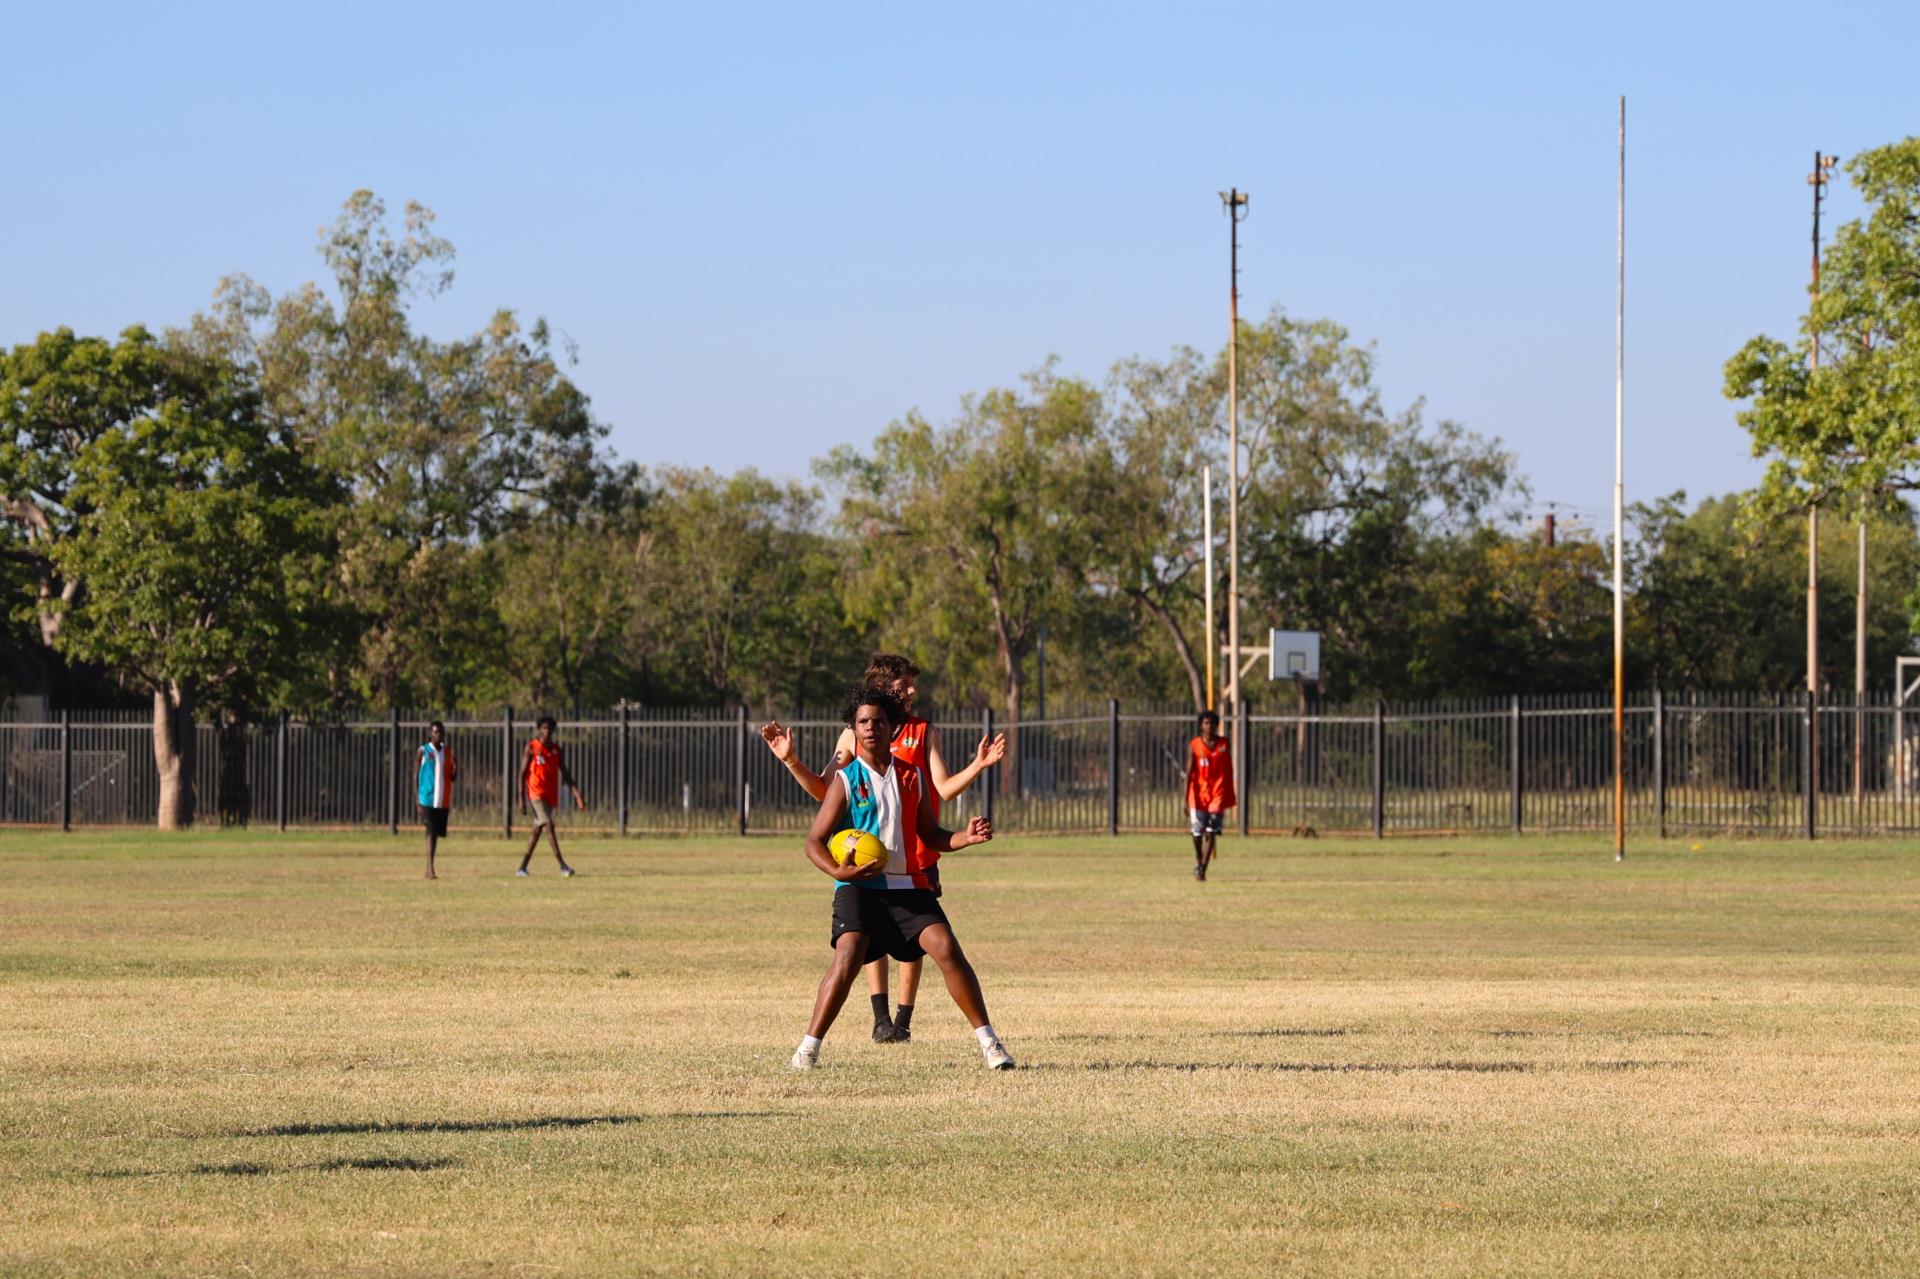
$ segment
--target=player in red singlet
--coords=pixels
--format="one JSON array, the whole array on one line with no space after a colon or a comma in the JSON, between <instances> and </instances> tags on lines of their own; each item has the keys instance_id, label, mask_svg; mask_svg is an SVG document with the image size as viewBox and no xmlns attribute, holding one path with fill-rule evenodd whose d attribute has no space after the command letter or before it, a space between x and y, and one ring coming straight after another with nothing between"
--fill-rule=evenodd
<instances>
[{"instance_id":1,"label":"player in red singlet","mask_svg":"<svg viewBox=\"0 0 1920 1279\"><path fill-rule=\"evenodd\" d=\"M1210 709L1199 715L1200 734L1190 740L1185 798L1191 819L1190 829L1195 855L1194 878L1203 882L1215 850L1217 838L1224 828L1224 811L1236 805L1232 764L1227 740L1219 734L1219 715Z\"/></svg>"},{"instance_id":2,"label":"player in red singlet","mask_svg":"<svg viewBox=\"0 0 1920 1279\"><path fill-rule=\"evenodd\" d=\"M1005 734L981 738L972 761L958 773L949 773L939 750L932 724L911 714L920 669L906 656L882 653L871 657L864 681L892 692L908 716L893 738L892 757L924 769L934 786L928 797L937 818L940 801L950 801L966 791L984 770L1000 762L1006 751ZM911 1038L910 1026L922 968L921 961L902 962L898 1011L889 1015L887 961L884 955L865 965L874 1015L874 1039L878 1042L905 1042ZM856 756L852 730L843 731L827 769L817 775L799 759L790 732L774 720L761 727L762 738L812 798L823 799L832 778ZM939 894L938 852L927 849L918 853L913 871L926 874L935 895Z\"/></svg>"},{"instance_id":3,"label":"player in red singlet","mask_svg":"<svg viewBox=\"0 0 1920 1279\"><path fill-rule=\"evenodd\" d=\"M519 780L522 813L531 812L533 823L532 836L516 874L522 878L529 874L528 867L544 829L563 876L570 877L575 873L563 857L557 838L555 814L559 806L559 789L563 781L572 794L576 807L585 807L580 790L566 766L563 749L552 739L557 726L552 716L543 716L537 721L536 734L525 749Z\"/></svg>"}]
</instances>

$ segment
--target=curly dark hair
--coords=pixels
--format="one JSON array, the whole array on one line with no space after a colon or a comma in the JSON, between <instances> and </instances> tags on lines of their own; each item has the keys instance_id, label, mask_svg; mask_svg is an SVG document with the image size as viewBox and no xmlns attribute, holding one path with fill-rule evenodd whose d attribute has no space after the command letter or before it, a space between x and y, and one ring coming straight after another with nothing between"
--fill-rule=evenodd
<instances>
[{"instance_id":1,"label":"curly dark hair","mask_svg":"<svg viewBox=\"0 0 1920 1279\"><path fill-rule=\"evenodd\" d=\"M906 714L899 700L887 688L865 683L857 683L848 687L843 704L843 721L850 728L854 726L858 710L863 706L875 706L883 711L894 729L899 729L906 722Z\"/></svg>"}]
</instances>

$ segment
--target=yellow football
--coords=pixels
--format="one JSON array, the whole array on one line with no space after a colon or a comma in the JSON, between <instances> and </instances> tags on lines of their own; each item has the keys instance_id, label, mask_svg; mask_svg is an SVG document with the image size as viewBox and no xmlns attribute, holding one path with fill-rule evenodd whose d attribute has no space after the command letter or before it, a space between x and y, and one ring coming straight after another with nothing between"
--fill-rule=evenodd
<instances>
[{"instance_id":1,"label":"yellow football","mask_svg":"<svg viewBox=\"0 0 1920 1279\"><path fill-rule=\"evenodd\" d=\"M872 834L854 829L845 829L832 836L828 842L828 849L836 864L862 866L878 862L885 863L888 855L883 845Z\"/></svg>"}]
</instances>

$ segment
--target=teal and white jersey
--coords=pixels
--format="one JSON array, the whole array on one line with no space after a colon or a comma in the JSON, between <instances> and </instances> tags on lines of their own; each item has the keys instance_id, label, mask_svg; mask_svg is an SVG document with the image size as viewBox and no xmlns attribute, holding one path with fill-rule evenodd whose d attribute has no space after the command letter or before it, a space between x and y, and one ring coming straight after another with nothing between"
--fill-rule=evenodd
<instances>
[{"instance_id":1,"label":"teal and white jersey","mask_svg":"<svg viewBox=\"0 0 1920 1279\"><path fill-rule=\"evenodd\" d=\"M857 757L837 774L846 794L851 828L873 835L889 853L883 878L854 885L863 888L907 889L927 887L925 876L909 872L909 847L916 843L919 795L918 770L891 760L886 772L876 773Z\"/></svg>"},{"instance_id":2,"label":"teal and white jersey","mask_svg":"<svg viewBox=\"0 0 1920 1279\"><path fill-rule=\"evenodd\" d=\"M446 751L444 747L436 747L429 743L423 743L420 748L420 758L418 776L418 802L424 808L448 808L449 804L446 770Z\"/></svg>"}]
</instances>

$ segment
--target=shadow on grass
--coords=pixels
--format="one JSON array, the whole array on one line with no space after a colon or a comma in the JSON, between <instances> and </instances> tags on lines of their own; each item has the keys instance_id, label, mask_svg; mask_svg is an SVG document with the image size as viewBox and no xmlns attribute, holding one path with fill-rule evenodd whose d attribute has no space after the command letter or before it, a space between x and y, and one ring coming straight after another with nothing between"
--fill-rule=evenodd
<instances>
[{"instance_id":1,"label":"shadow on grass","mask_svg":"<svg viewBox=\"0 0 1920 1279\"><path fill-rule=\"evenodd\" d=\"M432 1171L454 1166L455 1161L448 1159L419 1159L401 1157L345 1158L289 1165L275 1165L252 1162L200 1165L185 1169L187 1176L263 1176L301 1172L368 1171L398 1171L417 1172ZM119 1179L176 1175L163 1170L109 1170L90 1174L97 1179Z\"/></svg>"},{"instance_id":2,"label":"shadow on grass","mask_svg":"<svg viewBox=\"0 0 1920 1279\"><path fill-rule=\"evenodd\" d=\"M243 1129L228 1136L254 1137L271 1136L354 1135L390 1133L468 1133L631 1125L666 1120L741 1119L785 1117L792 1112L772 1111L736 1112L727 1111L585 1116L546 1116L517 1119L395 1121L300 1123Z\"/></svg>"},{"instance_id":3,"label":"shadow on grass","mask_svg":"<svg viewBox=\"0 0 1920 1279\"><path fill-rule=\"evenodd\" d=\"M1376 1073L1397 1074L1423 1072L1475 1073L1525 1073L1535 1068L1528 1062L1464 1062L1446 1061L1427 1063L1333 1062L1215 1062L1143 1060L1129 1061L1095 1061L1079 1065L1059 1064L1037 1064L1032 1069L1092 1072L1164 1071L1188 1073L1203 1071L1300 1073Z\"/></svg>"},{"instance_id":4,"label":"shadow on grass","mask_svg":"<svg viewBox=\"0 0 1920 1279\"><path fill-rule=\"evenodd\" d=\"M1642 1039L1665 1038L1720 1038L1718 1032L1686 1029L1676 1030L1600 1030L1594 1031L1509 1029L1485 1029L1479 1033L1501 1039L1538 1038L1572 1039L1577 1038Z\"/></svg>"},{"instance_id":5,"label":"shadow on grass","mask_svg":"<svg viewBox=\"0 0 1920 1279\"><path fill-rule=\"evenodd\" d=\"M1189 1073L1205 1071L1271 1073L1375 1073L1380 1074L1449 1073L1514 1074L1546 1070L1626 1071L1687 1068L1689 1063L1682 1061L1644 1060L1591 1060L1574 1063L1549 1063L1465 1061L1442 1061L1423 1063L1362 1062L1207 1062L1140 1059L1129 1061L1102 1060L1082 1064L1038 1063L1021 1068L1043 1071L1100 1072L1159 1071Z\"/></svg>"},{"instance_id":6,"label":"shadow on grass","mask_svg":"<svg viewBox=\"0 0 1920 1279\"><path fill-rule=\"evenodd\" d=\"M1258 1029L1217 1031L1212 1033L1219 1037L1258 1038L1288 1037L1321 1038L1343 1037L1357 1032L1356 1028L1343 1027L1325 1028L1295 1027L1279 1027Z\"/></svg>"}]
</instances>

